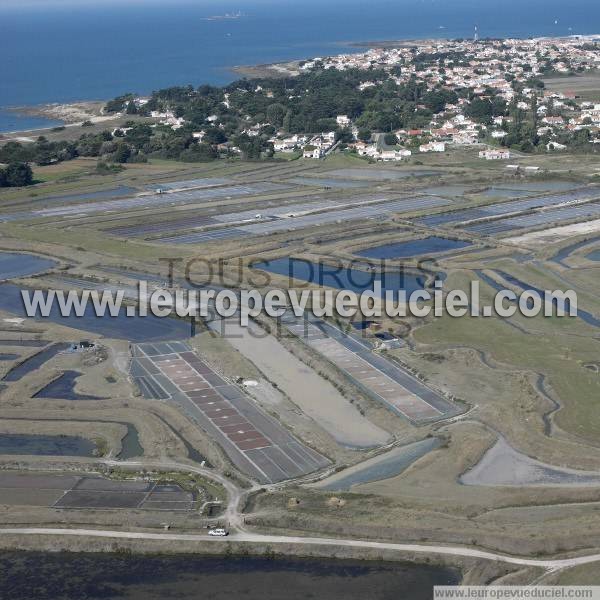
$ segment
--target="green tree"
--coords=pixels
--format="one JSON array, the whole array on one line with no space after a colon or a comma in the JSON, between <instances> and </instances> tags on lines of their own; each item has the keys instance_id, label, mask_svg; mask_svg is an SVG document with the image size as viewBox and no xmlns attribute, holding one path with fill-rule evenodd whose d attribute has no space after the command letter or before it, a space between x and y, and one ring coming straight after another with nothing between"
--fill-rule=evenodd
<instances>
[{"instance_id":1,"label":"green tree","mask_svg":"<svg viewBox=\"0 0 600 600\"><path fill-rule=\"evenodd\" d=\"M201 143L192 145L187 149L181 152L178 159L186 162L208 162L218 158L218 154L212 145Z\"/></svg>"},{"instance_id":2,"label":"green tree","mask_svg":"<svg viewBox=\"0 0 600 600\"><path fill-rule=\"evenodd\" d=\"M224 133L219 128L215 127L210 127L205 130L205 134L203 140L205 142L211 144L217 144L224 143L227 139Z\"/></svg>"},{"instance_id":3,"label":"green tree","mask_svg":"<svg viewBox=\"0 0 600 600\"><path fill-rule=\"evenodd\" d=\"M398 144L398 139L396 135L392 133L389 133L385 134L384 139L385 144L389 146L393 146Z\"/></svg>"},{"instance_id":4,"label":"green tree","mask_svg":"<svg viewBox=\"0 0 600 600\"><path fill-rule=\"evenodd\" d=\"M269 122L273 125L278 128L282 127L284 119L287 113L287 110L284 104L278 103L273 103L267 107L266 112L266 117Z\"/></svg>"},{"instance_id":5,"label":"green tree","mask_svg":"<svg viewBox=\"0 0 600 600\"><path fill-rule=\"evenodd\" d=\"M119 143L114 153L113 158L114 162L119 164L126 163L131 156L131 149L127 144L123 143Z\"/></svg>"},{"instance_id":6,"label":"green tree","mask_svg":"<svg viewBox=\"0 0 600 600\"><path fill-rule=\"evenodd\" d=\"M358 132L358 139L364 142L369 142L372 136L372 132L370 129L360 128Z\"/></svg>"},{"instance_id":7,"label":"green tree","mask_svg":"<svg viewBox=\"0 0 600 600\"><path fill-rule=\"evenodd\" d=\"M342 129L337 129L335 133L335 137L336 141L340 141L343 144L347 144L353 142L353 136L351 131L347 128L340 128Z\"/></svg>"},{"instance_id":8,"label":"green tree","mask_svg":"<svg viewBox=\"0 0 600 600\"><path fill-rule=\"evenodd\" d=\"M494 112L492 103L488 99L474 98L466 111L467 116L481 122L490 122Z\"/></svg>"},{"instance_id":9,"label":"green tree","mask_svg":"<svg viewBox=\"0 0 600 600\"><path fill-rule=\"evenodd\" d=\"M33 173L31 167L25 163L18 163L10 163L4 170L4 175L5 185L9 187L20 187L30 185L33 183Z\"/></svg>"},{"instance_id":10,"label":"green tree","mask_svg":"<svg viewBox=\"0 0 600 600\"><path fill-rule=\"evenodd\" d=\"M132 100L128 102L126 110L126 113L130 115L137 114L138 114L138 109L134 101Z\"/></svg>"},{"instance_id":11,"label":"green tree","mask_svg":"<svg viewBox=\"0 0 600 600\"><path fill-rule=\"evenodd\" d=\"M122 112L133 98L134 98L134 94L125 94L114 99L108 102L105 106L105 112L110 113L118 112Z\"/></svg>"}]
</instances>

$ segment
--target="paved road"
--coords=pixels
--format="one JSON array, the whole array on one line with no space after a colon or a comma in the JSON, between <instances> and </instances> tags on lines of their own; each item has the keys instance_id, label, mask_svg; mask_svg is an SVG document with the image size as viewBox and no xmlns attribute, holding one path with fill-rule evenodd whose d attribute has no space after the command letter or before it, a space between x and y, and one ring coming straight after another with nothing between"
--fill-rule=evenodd
<instances>
[{"instance_id":1,"label":"paved road","mask_svg":"<svg viewBox=\"0 0 600 600\"><path fill-rule=\"evenodd\" d=\"M76 529L29 527L27 528L0 528L0 535L50 535L123 539L136 540L134 539L173 541L202 542L222 542L227 541L264 543L269 544L304 544L308 545L365 548L383 550L393 550L402 552L432 554L489 560L522 566L539 567L552 571L600 561L600 553L564 559L529 559L473 549L466 547L416 544L404 544L344 539L267 535L245 532L237 533L225 538L213 538L206 535L190 534L134 532L93 529Z\"/></svg>"},{"instance_id":2,"label":"paved road","mask_svg":"<svg viewBox=\"0 0 600 600\"><path fill-rule=\"evenodd\" d=\"M243 517L240 513L240 504L245 495L258 488L256 485L248 490L241 490L230 480L211 469L187 464L167 461L154 462L148 461L120 461L106 460L103 464L125 468L154 468L162 470L176 470L198 474L222 484L228 494L228 503L223 517L228 523L233 533L226 538L216 538L201 534L156 533L99 529L34 527L0 528L0 535L52 535L97 538L128 539L222 543L226 541L271 544L298 544L324 546L348 547L394 551L421 554L433 554L487 560L523 566L543 568L548 571L554 571L600 561L600 552L564 559L540 559L526 558L479 550L464 546L410 544L334 538L268 535L248 531L244 529ZM263 487L277 488L281 486L274 485Z\"/></svg>"},{"instance_id":3,"label":"paved road","mask_svg":"<svg viewBox=\"0 0 600 600\"><path fill-rule=\"evenodd\" d=\"M468 558L475 558L525 566L538 567L552 571L600 561L600 552L578 557L562 559L531 559L478 550L470 547L420 544L404 544L348 539L266 535L245 530L243 517L240 512L241 500L249 493L261 487L256 485L247 490L241 490L230 480L211 469L175 462L115 461L104 461L108 465L135 468L143 468L171 469L196 473L220 483L228 492L228 502L224 517L233 533L226 540L245 542L254 542L272 544L306 544L326 546L338 546L409 552L421 554L435 554ZM223 538L210 538L206 535L163 533L149 533L102 530L35 528L19 528L17 529L0 529L0 535L12 533L27 535L66 535L98 537L114 537L128 539L150 539L182 541L223 541ZM277 490L281 485L263 486Z\"/></svg>"}]
</instances>

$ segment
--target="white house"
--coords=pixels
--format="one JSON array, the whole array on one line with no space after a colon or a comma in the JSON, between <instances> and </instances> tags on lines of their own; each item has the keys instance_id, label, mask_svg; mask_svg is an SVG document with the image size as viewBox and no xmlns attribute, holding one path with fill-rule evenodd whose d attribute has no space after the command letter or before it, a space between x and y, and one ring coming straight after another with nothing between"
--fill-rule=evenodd
<instances>
[{"instance_id":1,"label":"white house","mask_svg":"<svg viewBox=\"0 0 600 600\"><path fill-rule=\"evenodd\" d=\"M477 138L472 134L464 132L454 136L453 140L454 144L459 145L474 145L478 143Z\"/></svg>"},{"instance_id":2,"label":"white house","mask_svg":"<svg viewBox=\"0 0 600 600\"><path fill-rule=\"evenodd\" d=\"M303 158L321 159L324 155L324 151L321 147L317 147L312 145L306 145L303 150Z\"/></svg>"},{"instance_id":3,"label":"white house","mask_svg":"<svg viewBox=\"0 0 600 600\"><path fill-rule=\"evenodd\" d=\"M346 115L338 115L336 118L336 122L339 126L344 127L348 126L352 123L351 122L350 118Z\"/></svg>"},{"instance_id":4,"label":"white house","mask_svg":"<svg viewBox=\"0 0 600 600\"><path fill-rule=\"evenodd\" d=\"M376 148L374 144L368 144L364 142L358 141L353 144L354 148L360 156L372 155L376 152Z\"/></svg>"},{"instance_id":5,"label":"white house","mask_svg":"<svg viewBox=\"0 0 600 600\"><path fill-rule=\"evenodd\" d=\"M410 150L406 150L384 150L380 151L376 156L377 159L385 162L390 161L400 161L407 157L411 156L412 152Z\"/></svg>"},{"instance_id":6,"label":"white house","mask_svg":"<svg viewBox=\"0 0 600 600\"><path fill-rule=\"evenodd\" d=\"M510 159L511 155L510 150L487 150L479 152L479 158L483 158L487 160L505 160Z\"/></svg>"},{"instance_id":7,"label":"white house","mask_svg":"<svg viewBox=\"0 0 600 600\"><path fill-rule=\"evenodd\" d=\"M294 138L287 138L282 140L275 140L273 143L273 147L275 152L293 152L297 144L297 140Z\"/></svg>"},{"instance_id":8,"label":"white house","mask_svg":"<svg viewBox=\"0 0 600 600\"><path fill-rule=\"evenodd\" d=\"M112 134L113 136L120 135L125 135L126 133L132 129L132 127L118 127L113 129Z\"/></svg>"},{"instance_id":9,"label":"white house","mask_svg":"<svg viewBox=\"0 0 600 600\"><path fill-rule=\"evenodd\" d=\"M180 128L184 125L185 121L183 118L171 117L161 120L161 124L170 126L173 130L179 129Z\"/></svg>"},{"instance_id":10,"label":"white house","mask_svg":"<svg viewBox=\"0 0 600 600\"><path fill-rule=\"evenodd\" d=\"M446 152L446 146L445 142L431 142L429 143L420 145L419 150L424 153L431 152Z\"/></svg>"},{"instance_id":11,"label":"white house","mask_svg":"<svg viewBox=\"0 0 600 600\"><path fill-rule=\"evenodd\" d=\"M160 112L162 111L151 111L150 116L153 118L165 119L174 117L174 114L170 111Z\"/></svg>"}]
</instances>

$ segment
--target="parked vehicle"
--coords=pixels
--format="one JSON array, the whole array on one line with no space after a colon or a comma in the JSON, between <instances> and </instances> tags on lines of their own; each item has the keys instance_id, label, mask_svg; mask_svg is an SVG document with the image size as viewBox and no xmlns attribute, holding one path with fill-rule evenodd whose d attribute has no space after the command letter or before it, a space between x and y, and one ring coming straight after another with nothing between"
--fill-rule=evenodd
<instances>
[{"instance_id":1,"label":"parked vehicle","mask_svg":"<svg viewBox=\"0 0 600 600\"><path fill-rule=\"evenodd\" d=\"M226 529L222 528L213 528L208 531L208 535L210 536L214 536L223 537L228 535L229 533Z\"/></svg>"}]
</instances>

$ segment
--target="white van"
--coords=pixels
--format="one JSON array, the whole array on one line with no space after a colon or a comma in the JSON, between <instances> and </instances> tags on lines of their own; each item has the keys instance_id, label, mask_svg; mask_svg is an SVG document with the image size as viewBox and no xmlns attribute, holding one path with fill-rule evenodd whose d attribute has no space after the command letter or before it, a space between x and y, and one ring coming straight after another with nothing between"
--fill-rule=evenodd
<instances>
[{"instance_id":1,"label":"white van","mask_svg":"<svg viewBox=\"0 0 600 600\"><path fill-rule=\"evenodd\" d=\"M222 528L213 528L208 531L208 535L211 536L216 536L220 537L227 536L229 532L226 529Z\"/></svg>"}]
</instances>

